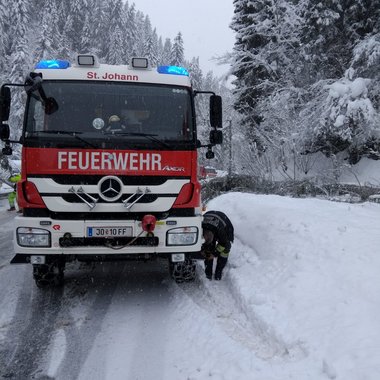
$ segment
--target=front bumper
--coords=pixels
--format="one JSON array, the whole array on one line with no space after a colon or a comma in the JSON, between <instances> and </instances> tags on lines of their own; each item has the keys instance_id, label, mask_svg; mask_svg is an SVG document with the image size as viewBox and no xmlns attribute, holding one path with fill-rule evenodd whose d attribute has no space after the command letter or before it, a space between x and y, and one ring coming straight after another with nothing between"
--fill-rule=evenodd
<instances>
[{"instance_id":1,"label":"front bumper","mask_svg":"<svg viewBox=\"0 0 380 380\"><path fill-rule=\"evenodd\" d=\"M150 234L142 230L141 221L135 220L58 220L53 220L49 218L34 218L21 216L15 217L14 248L15 253L23 257L33 255L73 255L77 256L94 255L119 255L168 255L180 252L186 254L199 253L201 246L201 227L202 215L191 217L180 217L157 221L154 231ZM49 235L49 246L25 246L25 239L20 239L19 230L24 232L28 229L32 231L46 231ZM168 233L174 229L193 230L194 242L187 245L167 245ZM89 229L100 228L108 228L123 229L128 228L131 232L130 236L117 236L97 237L89 236Z\"/></svg>"}]
</instances>

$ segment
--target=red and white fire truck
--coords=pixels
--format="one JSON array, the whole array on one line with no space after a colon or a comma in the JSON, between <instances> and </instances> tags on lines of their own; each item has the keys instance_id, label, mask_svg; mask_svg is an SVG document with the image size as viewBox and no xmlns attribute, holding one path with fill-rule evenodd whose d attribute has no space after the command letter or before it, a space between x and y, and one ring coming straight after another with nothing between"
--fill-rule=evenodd
<instances>
[{"instance_id":1,"label":"red and white fire truck","mask_svg":"<svg viewBox=\"0 0 380 380\"><path fill-rule=\"evenodd\" d=\"M222 113L221 98L213 93L193 90L187 71L182 67L168 66L150 67L147 58L132 58L130 65L101 65L95 55L78 54L74 62L63 60L40 61L22 84L4 84L1 88L0 106L1 120L0 138L5 143L2 154L12 154L11 143L22 143L22 178L18 185L18 203L23 213L15 218L14 250L16 254L10 263L32 263L33 275L38 286L62 282L66 262L164 258L169 261L170 272L177 281L193 280L195 275L195 260L201 258L200 251L202 243L200 185L197 178L197 148L207 146L207 158L213 158L212 146L222 142ZM9 140L10 130L6 122L9 118L12 86L24 86L27 96L22 136L19 141ZM201 93L210 97L210 143L202 146L197 137L194 98Z\"/></svg>"}]
</instances>

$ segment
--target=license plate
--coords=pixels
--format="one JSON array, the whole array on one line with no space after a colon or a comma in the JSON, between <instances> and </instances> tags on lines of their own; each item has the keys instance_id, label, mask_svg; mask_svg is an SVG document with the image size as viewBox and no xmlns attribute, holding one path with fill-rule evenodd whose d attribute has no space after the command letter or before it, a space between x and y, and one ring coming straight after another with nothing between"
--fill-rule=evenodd
<instances>
[{"instance_id":1,"label":"license plate","mask_svg":"<svg viewBox=\"0 0 380 380\"><path fill-rule=\"evenodd\" d=\"M87 237L131 237L132 235L132 227L120 226L116 226L118 227L87 227Z\"/></svg>"}]
</instances>

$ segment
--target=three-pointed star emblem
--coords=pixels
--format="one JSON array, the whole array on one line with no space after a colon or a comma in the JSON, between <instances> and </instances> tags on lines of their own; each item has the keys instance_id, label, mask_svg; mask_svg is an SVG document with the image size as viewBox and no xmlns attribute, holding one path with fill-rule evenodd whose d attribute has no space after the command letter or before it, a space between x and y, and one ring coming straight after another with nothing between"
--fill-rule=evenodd
<instances>
[{"instance_id":1,"label":"three-pointed star emblem","mask_svg":"<svg viewBox=\"0 0 380 380\"><path fill-rule=\"evenodd\" d=\"M122 196L123 192L123 184L120 178L119 178L115 176L106 176L101 179L98 184L99 192L100 197L104 200L110 202L112 202L117 200Z\"/></svg>"}]
</instances>

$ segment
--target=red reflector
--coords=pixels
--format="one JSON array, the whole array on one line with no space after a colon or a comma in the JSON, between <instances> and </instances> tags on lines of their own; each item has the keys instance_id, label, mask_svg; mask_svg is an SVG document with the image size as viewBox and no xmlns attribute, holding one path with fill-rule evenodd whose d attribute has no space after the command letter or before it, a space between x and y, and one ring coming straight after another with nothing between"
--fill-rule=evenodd
<instances>
[{"instance_id":1,"label":"red reflector","mask_svg":"<svg viewBox=\"0 0 380 380\"><path fill-rule=\"evenodd\" d=\"M193 189L194 187L192 183L188 183L183 186L179 194L178 195L176 200L174 204L176 205L180 205L184 204L189 203L193 195Z\"/></svg>"},{"instance_id":2,"label":"red reflector","mask_svg":"<svg viewBox=\"0 0 380 380\"><path fill-rule=\"evenodd\" d=\"M34 183L27 181L23 181L18 183L19 206L22 207L46 207Z\"/></svg>"}]
</instances>

